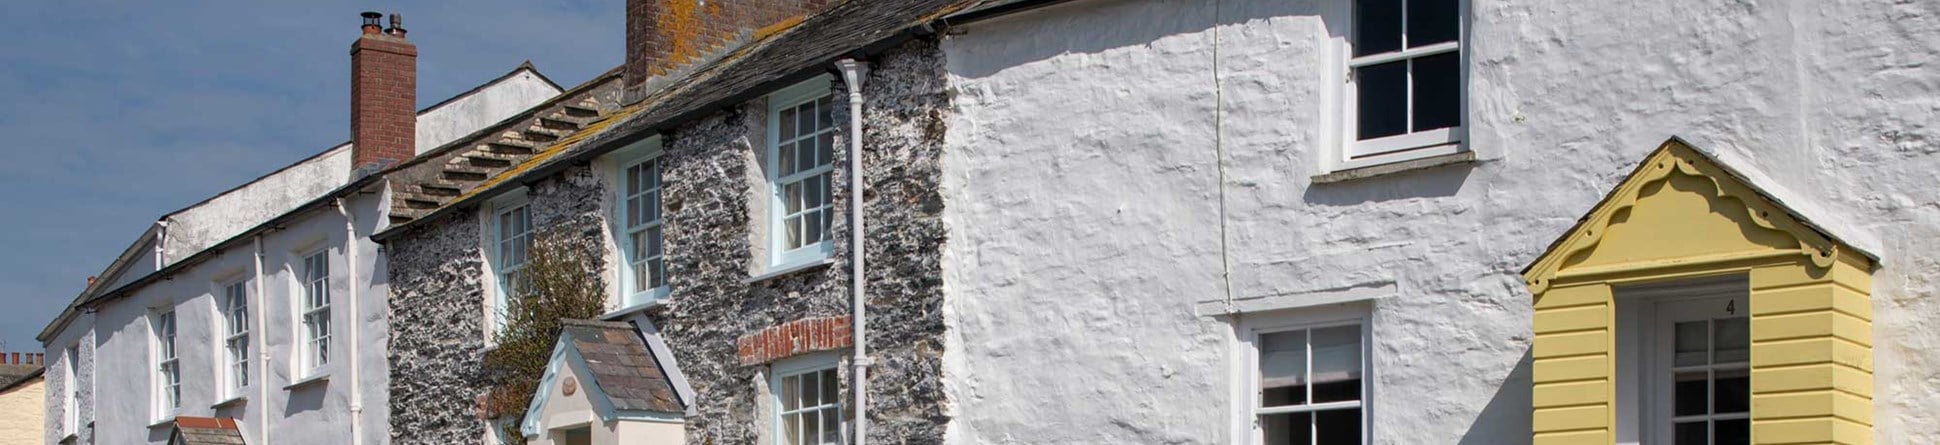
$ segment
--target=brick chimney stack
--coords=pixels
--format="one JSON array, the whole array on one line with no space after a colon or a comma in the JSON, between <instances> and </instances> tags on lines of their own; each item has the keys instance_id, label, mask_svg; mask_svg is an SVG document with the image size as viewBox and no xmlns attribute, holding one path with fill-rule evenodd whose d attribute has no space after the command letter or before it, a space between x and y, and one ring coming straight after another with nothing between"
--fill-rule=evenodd
<instances>
[{"instance_id":1,"label":"brick chimney stack","mask_svg":"<svg viewBox=\"0 0 1940 445\"><path fill-rule=\"evenodd\" d=\"M790 20L797 20L840 0L626 0L626 52L623 72L627 103L635 102L644 96L640 89L648 79L669 73L685 65L749 41L757 29Z\"/></svg>"},{"instance_id":2,"label":"brick chimney stack","mask_svg":"<svg viewBox=\"0 0 1940 445\"><path fill-rule=\"evenodd\" d=\"M358 169L373 165L385 165L415 157L416 84L416 47L406 39L400 15L390 15L390 28L384 29L380 23L383 15L376 12L364 12L361 34L352 46L351 117L353 156L352 169Z\"/></svg>"}]
</instances>

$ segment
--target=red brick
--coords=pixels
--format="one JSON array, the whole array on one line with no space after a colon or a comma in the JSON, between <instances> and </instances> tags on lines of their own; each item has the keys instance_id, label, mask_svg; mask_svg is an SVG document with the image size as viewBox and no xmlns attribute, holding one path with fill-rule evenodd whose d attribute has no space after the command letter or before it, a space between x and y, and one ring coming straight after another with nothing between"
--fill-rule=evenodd
<instances>
[{"instance_id":1,"label":"red brick","mask_svg":"<svg viewBox=\"0 0 1940 445\"><path fill-rule=\"evenodd\" d=\"M378 34L361 35L352 46L352 80L351 117L353 152L352 167L357 168L377 163L401 161L415 156L416 91L415 86L416 46L402 37Z\"/></svg>"}]
</instances>

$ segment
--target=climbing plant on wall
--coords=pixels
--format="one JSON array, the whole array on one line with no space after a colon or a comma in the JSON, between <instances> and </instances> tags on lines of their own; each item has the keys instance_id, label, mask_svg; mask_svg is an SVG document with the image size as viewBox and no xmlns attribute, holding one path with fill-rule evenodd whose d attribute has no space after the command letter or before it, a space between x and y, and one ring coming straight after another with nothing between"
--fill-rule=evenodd
<instances>
[{"instance_id":1,"label":"climbing plant on wall","mask_svg":"<svg viewBox=\"0 0 1940 445\"><path fill-rule=\"evenodd\" d=\"M599 275L597 248L584 238L546 230L536 236L529 251L529 260L520 276L520 282L510 286L516 292L505 311L506 325L498 336L497 346L485 354L483 375L490 389L483 408L487 417L495 419L508 443L521 444L526 442L518 428L548 363L554 345L561 333L561 319L596 319L604 309L604 292Z\"/></svg>"}]
</instances>

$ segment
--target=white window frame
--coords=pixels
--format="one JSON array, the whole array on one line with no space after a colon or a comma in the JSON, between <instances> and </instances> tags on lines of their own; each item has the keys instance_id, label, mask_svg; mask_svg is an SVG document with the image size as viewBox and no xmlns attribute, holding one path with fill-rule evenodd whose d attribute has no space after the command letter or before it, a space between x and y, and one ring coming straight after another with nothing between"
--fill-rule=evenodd
<instances>
[{"instance_id":1,"label":"white window frame","mask_svg":"<svg viewBox=\"0 0 1940 445\"><path fill-rule=\"evenodd\" d=\"M1406 4L1404 0L1401 13L1404 47L1398 51L1355 57L1353 50L1355 43L1355 0L1334 0L1327 3L1326 16L1340 24L1334 40L1334 66L1339 67L1329 83L1340 87L1333 93L1338 99L1340 112L1336 121L1334 150L1327 150L1332 171L1337 171L1460 153L1468 151L1469 108L1469 0L1458 0L1457 40L1415 48L1406 47ZM1415 131L1362 141L1358 139L1358 86L1353 72L1357 68L1401 60L1409 60L1452 52L1459 54L1459 86L1457 127ZM1412 129L1413 85L1411 80L1408 85L1408 128Z\"/></svg>"},{"instance_id":2,"label":"white window frame","mask_svg":"<svg viewBox=\"0 0 1940 445\"><path fill-rule=\"evenodd\" d=\"M325 374L330 363L332 333L335 327L331 309L333 297L330 293L330 257L328 248L321 248L300 256L294 265L296 282L294 296L298 300L294 303L298 344L294 349L297 356L292 362L297 367L298 375L307 378ZM321 276L316 275L320 268Z\"/></svg>"},{"instance_id":3,"label":"white window frame","mask_svg":"<svg viewBox=\"0 0 1940 445\"><path fill-rule=\"evenodd\" d=\"M515 274L522 273L530 259L532 238L536 233L528 192L524 189L519 189L494 199L490 203L490 211L486 213L487 223L484 227L487 232L484 238L492 272L492 308L489 312L490 320L488 330L494 338L508 326L509 308L517 280L510 278ZM502 218L516 212L523 212L525 226L523 232L514 234L512 238L524 238L526 261L511 265L504 256L509 242L518 242L504 237Z\"/></svg>"},{"instance_id":4,"label":"white window frame","mask_svg":"<svg viewBox=\"0 0 1940 445\"><path fill-rule=\"evenodd\" d=\"M1230 393L1233 443L1250 444L1265 444L1259 418L1263 415L1357 408L1361 410L1360 436L1362 443L1373 443L1371 425L1375 415L1374 369L1372 360L1374 323L1369 302L1351 302L1331 305L1290 309L1261 313L1240 314L1235 326L1235 340L1229 353L1234 359L1229 374L1233 382ZM1342 326L1360 326L1361 399L1350 402L1333 402L1287 407L1261 408L1258 384L1260 335L1288 331L1322 329ZM1309 356L1309 374L1313 362Z\"/></svg>"},{"instance_id":5,"label":"white window frame","mask_svg":"<svg viewBox=\"0 0 1940 445\"><path fill-rule=\"evenodd\" d=\"M655 218L642 224L628 227L629 215L636 210L630 202L636 196L644 200L650 193L658 197L655 203L665 203L663 167L659 140L655 138L645 142L642 146L628 148L620 152L616 165L614 187L615 209L612 225L621 263L618 269L620 280L620 297L619 307L625 308L643 305L666 298L670 292L666 276L665 222L664 204L654 211ZM661 230L660 255L636 259L632 235L655 229ZM647 191L639 194L632 194L634 184L630 183L629 169L649 163L653 163L654 187ZM661 261L661 284L638 292L640 280L647 279L635 271L636 265L657 259Z\"/></svg>"},{"instance_id":6,"label":"white window frame","mask_svg":"<svg viewBox=\"0 0 1940 445\"><path fill-rule=\"evenodd\" d=\"M784 438L786 431L785 424L787 416L798 415L814 411L821 415L832 413L840 418L837 427L840 438L838 443L845 444L849 442L847 418L843 417L847 403L843 396L846 386L839 369L841 355L825 352L777 361L771 366L769 379L772 434L771 443L775 445L789 445ZM834 403L826 403L810 407L799 407L794 410L784 410L783 393L783 383L785 378L832 370L837 383L837 394L833 397Z\"/></svg>"},{"instance_id":7,"label":"white window frame","mask_svg":"<svg viewBox=\"0 0 1940 445\"><path fill-rule=\"evenodd\" d=\"M1674 406L1669 384L1659 373L1669 372L1669 365L1661 355L1671 345L1669 336L1660 331L1660 325L1674 325L1674 321L1713 318L1715 314L1695 312L1685 303L1698 302L1720 309L1731 307L1723 316L1750 316L1748 280L1743 274L1682 282L1649 284L1619 288L1616 293L1617 313L1616 433L1615 444L1671 443L1674 428L1669 425ZM1708 416L1713 420L1729 420L1749 418L1748 412ZM1749 360L1724 368L1750 370ZM1673 310L1663 309L1665 305L1684 306Z\"/></svg>"},{"instance_id":8,"label":"white window frame","mask_svg":"<svg viewBox=\"0 0 1940 445\"><path fill-rule=\"evenodd\" d=\"M226 399L242 398L251 383L249 379L250 327L249 278L242 278L223 283L220 287L217 319L221 320L222 330L213 332L218 340L217 344L223 361L217 374Z\"/></svg>"},{"instance_id":9,"label":"white window frame","mask_svg":"<svg viewBox=\"0 0 1940 445\"><path fill-rule=\"evenodd\" d=\"M78 435L79 413L79 395L78 386L80 382L78 374L80 355L80 344L77 342L66 349L66 358L64 362L64 377L63 397L65 401L63 409L63 431L66 436Z\"/></svg>"},{"instance_id":10,"label":"white window frame","mask_svg":"<svg viewBox=\"0 0 1940 445\"><path fill-rule=\"evenodd\" d=\"M834 220L833 216L821 229L827 232L820 241L793 248L787 248L785 190L787 185L804 181L821 174L831 174L838 159L835 153L838 147L831 146L830 160L828 164L786 175L781 175L780 143L780 114L784 110L829 97L833 105L832 77L823 75L778 91L769 95L766 122L767 164L764 169L769 188L770 206L767 212L770 256L769 263L772 269L783 269L827 258L833 253L835 231L830 228ZM791 140L811 139L825 133L833 133L840 137L842 129L840 122L831 122L830 127L821 129L812 135ZM833 199L835 183L831 180L829 187L823 191L830 197L817 209L830 212L836 211ZM804 214L811 209L802 209Z\"/></svg>"},{"instance_id":11,"label":"white window frame","mask_svg":"<svg viewBox=\"0 0 1940 445\"><path fill-rule=\"evenodd\" d=\"M173 307L162 307L154 309L149 318L149 324L154 391L152 399L153 420L165 420L173 417L181 408L181 373L179 344L175 341L179 338L179 315Z\"/></svg>"}]
</instances>

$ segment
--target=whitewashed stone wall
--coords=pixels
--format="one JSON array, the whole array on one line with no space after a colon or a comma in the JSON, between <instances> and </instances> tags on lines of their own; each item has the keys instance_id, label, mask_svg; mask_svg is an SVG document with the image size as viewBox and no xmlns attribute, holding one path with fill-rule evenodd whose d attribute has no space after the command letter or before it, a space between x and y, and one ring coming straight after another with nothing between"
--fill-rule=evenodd
<instances>
[{"instance_id":1,"label":"whitewashed stone wall","mask_svg":"<svg viewBox=\"0 0 1940 445\"><path fill-rule=\"evenodd\" d=\"M1877 436L1883 444L1940 442L1940 355L1940 281L1934 273L1940 238L1940 191L1930 181L1940 162L1940 72L1927 68L1940 61L1940 3L1859 1L1783 2L1645 0L1637 2L1470 1L1468 143L1481 162L1317 185L1330 113L1321 72L1345 69L1325 61L1327 31L1318 11L1334 0L1080 1L959 28L943 44L956 98L944 163L945 219L951 237L944 264L951 334L945 360L953 409L952 443L1227 443L1234 420L1228 412L1230 324L1194 313L1196 302L1369 290L1393 295L1373 302L1373 440L1377 443L1526 443L1529 439L1529 296L1516 274L1649 151L1676 135L1762 176L1825 215L1836 234L1872 246L1885 262L1874 288Z\"/></svg>"}]
</instances>

